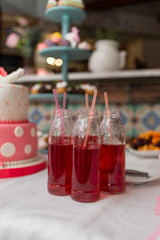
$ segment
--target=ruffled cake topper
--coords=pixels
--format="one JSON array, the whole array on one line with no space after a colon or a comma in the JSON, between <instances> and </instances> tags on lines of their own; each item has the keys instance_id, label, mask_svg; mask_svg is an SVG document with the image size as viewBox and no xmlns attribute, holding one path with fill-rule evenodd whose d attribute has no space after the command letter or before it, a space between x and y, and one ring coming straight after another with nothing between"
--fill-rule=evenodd
<instances>
[{"instance_id":1,"label":"ruffled cake topper","mask_svg":"<svg viewBox=\"0 0 160 240\"><path fill-rule=\"evenodd\" d=\"M24 69L20 68L19 68L15 71L9 74L7 74L7 73L2 66L1 68L0 66L0 84L10 84L14 82L19 78L23 76L24 72Z\"/></svg>"},{"instance_id":2,"label":"ruffled cake topper","mask_svg":"<svg viewBox=\"0 0 160 240\"><path fill-rule=\"evenodd\" d=\"M4 76L3 77L7 76L7 72L5 71L3 67L0 67L0 76Z\"/></svg>"}]
</instances>

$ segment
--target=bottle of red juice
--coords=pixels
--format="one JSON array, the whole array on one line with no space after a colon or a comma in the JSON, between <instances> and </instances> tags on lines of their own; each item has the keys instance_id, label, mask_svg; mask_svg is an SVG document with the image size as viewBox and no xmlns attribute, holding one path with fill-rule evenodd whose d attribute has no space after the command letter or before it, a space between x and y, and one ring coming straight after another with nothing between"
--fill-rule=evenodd
<instances>
[{"instance_id":1,"label":"bottle of red juice","mask_svg":"<svg viewBox=\"0 0 160 240\"><path fill-rule=\"evenodd\" d=\"M100 196L100 128L98 120L98 114L96 110L90 116L90 111L85 109L86 110L79 110L78 120L75 124L73 131L73 139L74 143L73 152L73 160L72 177L72 181L71 196L73 200L81 202L93 202L98 200ZM86 146L84 146L84 143L86 135L86 131L88 123L90 124L89 132Z\"/></svg>"},{"instance_id":2,"label":"bottle of red juice","mask_svg":"<svg viewBox=\"0 0 160 240\"><path fill-rule=\"evenodd\" d=\"M50 194L57 195L61 196L70 194L71 190L72 167L73 151L73 144L72 133L73 127L72 116L71 111L67 109L63 110L59 109L55 111L55 115L50 127L49 133L48 144L48 191Z\"/></svg>"},{"instance_id":3,"label":"bottle of red juice","mask_svg":"<svg viewBox=\"0 0 160 240\"><path fill-rule=\"evenodd\" d=\"M123 124L120 118L120 114L119 111L115 110L108 115L106 111L104 111L104 113L102 121L100 126L101 134L101 145L100 168L100 188L103 193L106 193L117 194L125 191L125 185L126 187L125 180L125 144L126 140L125 136L125 132Z\"/></svg>"}]
</instances>

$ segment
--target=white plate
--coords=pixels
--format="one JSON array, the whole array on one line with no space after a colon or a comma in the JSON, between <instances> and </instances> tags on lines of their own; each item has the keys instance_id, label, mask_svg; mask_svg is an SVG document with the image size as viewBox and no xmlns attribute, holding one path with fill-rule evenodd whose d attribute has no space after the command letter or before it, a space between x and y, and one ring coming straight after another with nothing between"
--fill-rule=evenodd
<instances>
[{"instance_id":1,"label":"white plate","mask_svg":"<svg viewBox=\"0 0 160 240\"><path fill-rule=\"evenodd\" d=\"M126 148L128 151L136 156L141 157L154 157L158 158L158 157L160 154L160 150L150 150L142 151L133 149L127 146Z\"/></svg>"},{"instance_id":2,"label":"white plate","mask_svg":"<svg viewBox=\"0 0 160 240\"><path fill-rule=\"evenodd\" d=\"M160 178L160 173L159 175L154 172L150 172L152 173L149 173L149 177L132 176L127 176L126 174L126 183L129 184L136 184L134 185L143 184L149 182L154 181Z\"/></svg>"}]
</instances>

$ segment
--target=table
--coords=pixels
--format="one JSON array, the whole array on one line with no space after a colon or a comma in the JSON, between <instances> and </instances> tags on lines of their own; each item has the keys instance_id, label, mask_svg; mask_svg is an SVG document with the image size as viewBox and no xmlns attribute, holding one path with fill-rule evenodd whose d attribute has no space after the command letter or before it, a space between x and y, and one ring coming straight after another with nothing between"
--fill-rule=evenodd
<instances>
[{"instance_id":1,"label":"table","mask_svg":"<svg viewBox=\"0 0 160 240\"><path fill-rule=\"evenodd\" d=\"M88 240L146 240L156 229L160 224L160 215L155 215L154 211L157 194L160 194L160 179L140 185L127 185L125 193L117 195L108 195L102 194L99 201L92 203L81 203L73 201L70 196L60 197L50 195L47 191L47 169L35 174L24 177L0 180L0 240ZM147 169L156 171L156 175L160 173L160 161L157 159L140 159L126 152L126 168L132 168L142 170Z\"/></svg>"}]
</instances>

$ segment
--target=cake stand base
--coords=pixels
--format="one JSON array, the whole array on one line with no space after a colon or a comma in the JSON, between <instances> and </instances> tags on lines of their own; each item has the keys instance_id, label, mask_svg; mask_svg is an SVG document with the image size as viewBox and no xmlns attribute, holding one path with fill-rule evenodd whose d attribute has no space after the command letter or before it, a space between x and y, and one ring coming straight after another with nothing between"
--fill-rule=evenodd
<instances>
[{"instance_id":1,"label":"cake stand base","mask_svg":"<svg viewBox=\"0 0 160 240\"><path fill-rule=\"evenodd\" d=\"M0 178L5 178L20 177L32 174L40 171L46 168L47 167L47 163L46 156L43 154L38 153L37 157L36 157L35 161L25 164L20 164L15 166L11 166L0 169Z\"/></svg>"}]
</instances>

